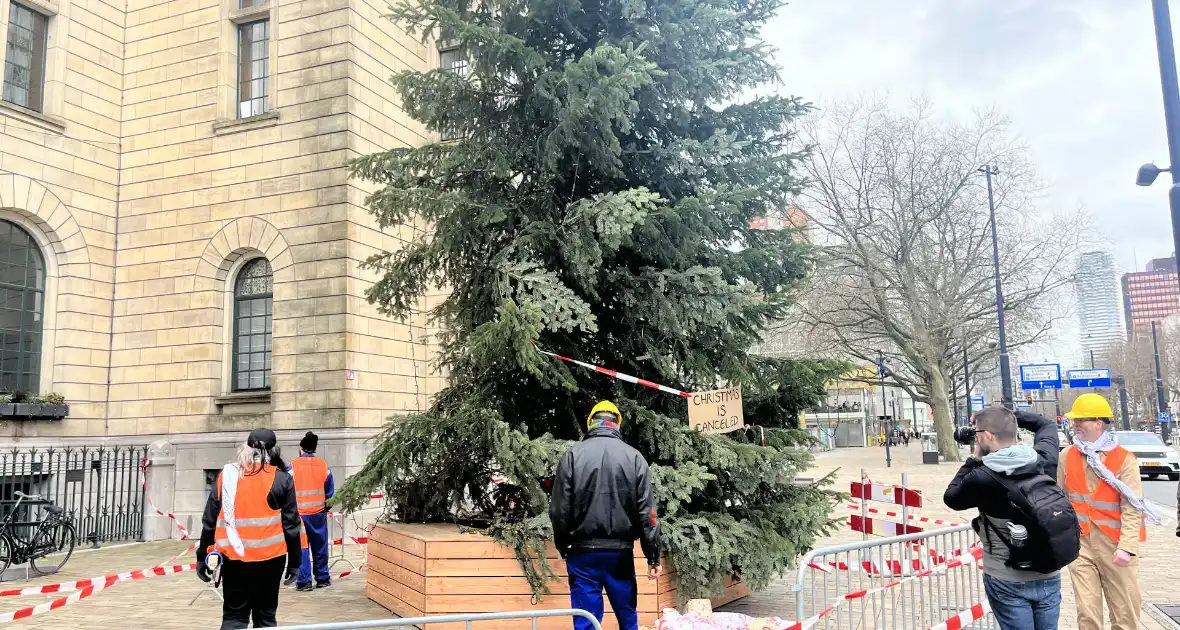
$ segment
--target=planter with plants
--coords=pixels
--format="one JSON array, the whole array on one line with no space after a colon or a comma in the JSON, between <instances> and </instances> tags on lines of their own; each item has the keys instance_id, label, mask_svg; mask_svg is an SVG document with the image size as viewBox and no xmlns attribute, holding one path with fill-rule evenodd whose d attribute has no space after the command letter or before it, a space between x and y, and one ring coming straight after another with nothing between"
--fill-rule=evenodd
<instances>
[{"instance_id":1,"label":"planter with plants","mask_svg":"<svg viewBox=\"0 0 1180 630\"><path fill-rule=\"evenodd\" d=\"M25 392L17 390L9 394L0 394L0 417L20 419L25 420L46 419L55 420L67 417L69 413L69 408L61 394L51 392L42 396L33 396Z\"/></svg>"}]
</instances>

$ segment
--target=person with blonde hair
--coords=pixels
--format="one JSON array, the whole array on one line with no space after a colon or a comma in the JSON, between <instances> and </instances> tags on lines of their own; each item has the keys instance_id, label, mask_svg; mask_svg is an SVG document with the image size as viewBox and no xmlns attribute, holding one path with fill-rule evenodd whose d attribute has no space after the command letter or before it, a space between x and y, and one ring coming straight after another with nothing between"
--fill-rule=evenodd
<instances>
[{"instance_id":1,"label":"person with blonde hair","mask_svg":"<svg viewBox=\"0 0 1180 630\"><path fill-rule=\"evenodd\" d=\"M302 523L298 511L294 481L281 457L275 432L261 427L252 432L237 453L237 461L226 465L218 476L216 485L210 495L203 515L201 539L197 549L198 577L205 582L212 581L212 572L206 560L214 553L219 555L224 599L221 630L248 629L252 619L254 628L277 627L278 590L281 582L289 585L295 581L300 564Z\"/></svg>"}]
</instances>

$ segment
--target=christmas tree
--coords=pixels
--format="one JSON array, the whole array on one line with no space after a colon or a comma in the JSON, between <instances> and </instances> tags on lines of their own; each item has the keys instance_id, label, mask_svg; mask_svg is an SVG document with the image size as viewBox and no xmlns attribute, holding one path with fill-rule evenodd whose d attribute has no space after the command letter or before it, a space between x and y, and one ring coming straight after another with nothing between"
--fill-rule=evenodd
<instances>
[{"instance_id":1,"label":"christmas tree","mask_svg":"<svg viewBox=\"0 0 1180 630\"><path fill-rule=\"evenodd\" d=\"M373 489L385 491L394 518L409 522L462 522L485 526L501 542L515 549L538 593L552 575L542 552L549 532L545 483L563 450L584 433L587 412L599 399L613 399L622 410L624 438L648 457L660 505L663 535L684 598L718 594L725 576L738 576L756 589L766 585L828 527L829 494L821 485L796 485L793 477L811 463L806 435L797 429L800 411L824 397L824 384L848 367L832 362L770 358L750 353L764 329L790 317L794 292L813 264L812 251L796 229L753 230L753 219L782 215L801 183L795 172L791 121L808 110L799 98L748 95L778 79L759 28L783 4L779 0L523 1L414 0L394 8L391 18L410 33L458 47L450 67L430 72L403 71L392 78L407 113L444 140L365 156L352 163L353 175L381 185L367 202L382 227L424 220L432 231L364 264L381 275L367 295L385 314L403 319L431 287L445 287L450 295L429 314L439 330L439 361L450 381L426 411L392 418L363 469L347 482L336 500L345 510L362 506ZM538 353L532 342L543 348L690 392L741 385L747 430L721 435L696 433L687 427L685 399L611 379Z\"/></svg>"}]
</instances>

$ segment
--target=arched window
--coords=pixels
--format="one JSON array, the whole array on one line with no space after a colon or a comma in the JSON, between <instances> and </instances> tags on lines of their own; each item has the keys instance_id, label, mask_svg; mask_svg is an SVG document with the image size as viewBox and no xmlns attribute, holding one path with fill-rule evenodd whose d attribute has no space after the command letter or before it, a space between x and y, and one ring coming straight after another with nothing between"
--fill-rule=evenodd
<instances>
[{"instance_id":1,"label":"arched window","mask_svg":"<svg viewBox=\"0 0 1180 630\"><path fill-rule=\"evenodd\" d=\"M36 243L26 231L11 222L0 220L0 390L8 392L22 390L39 394L45 279L45 266L43 257Z\"/></svg>"},{"instance_id":2,"label":"arched window","mask_svg":"<svg viewBox=\"0 0 1180 630\"><path fill-rule=\"evenodd\" d=\"M271 388L272 334L272 271L269 261L264 258L256 258L244 264L237 277L234 288L234 343L233 390L238 391L262 390Z\"/></svg>"}]
</instances>

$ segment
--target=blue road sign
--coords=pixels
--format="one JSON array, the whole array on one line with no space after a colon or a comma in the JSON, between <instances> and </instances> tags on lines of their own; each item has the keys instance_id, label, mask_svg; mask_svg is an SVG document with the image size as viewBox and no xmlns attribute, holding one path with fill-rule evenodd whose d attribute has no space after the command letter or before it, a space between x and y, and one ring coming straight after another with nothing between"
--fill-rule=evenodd
<instances>
[{"instance_id":1,"label":"blue road sign","mask_svg":"<svg viewBox=\"0 0 1180 630\"><path fill-rule=\"evenodd\" d=\"M1100 388L1111 387L1111 373L1110 369L1089 369L1071 370L1067 371L1067 380L1070 388Z\"/></svg>"},{"instance_id":2,"label":"blue road sign","mask_svg":"<svg viewBox=\"0 0 1180 630\"><path fill-rule=\"evenodd\" d=\"M1162 423L1171 423L1171 418L1170 413L1166 411L1161 411L1158 415L1158 421Z\"/></svg>"},{"instance_id":3,"label":"blue road sign","mask_svg":"<svg viewBox=\"0 0 1180 630\"><path fill-rule=\"evenodd\" d=\"M983 395L975 395L970 398L973 409L983 409L986 405L985 399Z\"/></svg>"},{"instance_id":4,"label":"blue road sign","mask_svg":"<svg viewBox=\"0 0 1180 630\"><path fill-rule=\"evenodd\" d=\"M1033 405L1026 402L1024 403L1019 403L1015 404L1016 408L1025 409L1030 409L1034 406Z\"/></svg>"},{"instance_id":5,"label":"blue road sign","mask_svg":"<svg viewBox=\"0 0 1180 630\"><path fill-rule=\"evenodd\" d=\"M1061 389L1062 385L1060 364L1030 364L1019 366L1019 370L1022 390Z\"/></svg>"}]
</instances>

